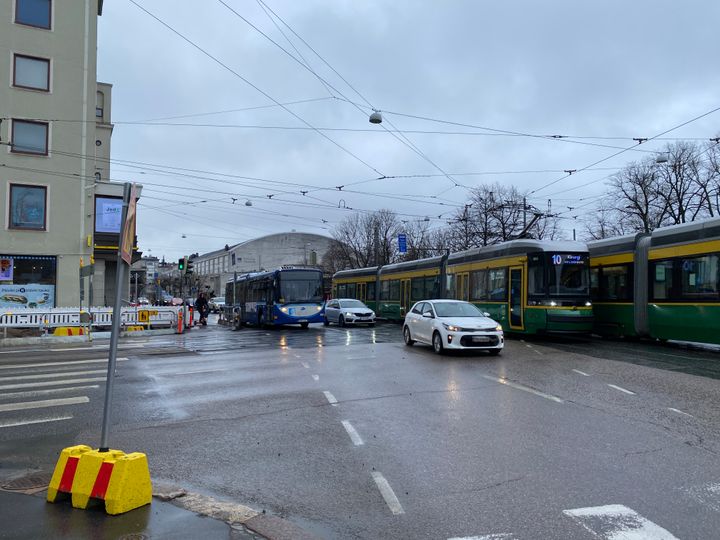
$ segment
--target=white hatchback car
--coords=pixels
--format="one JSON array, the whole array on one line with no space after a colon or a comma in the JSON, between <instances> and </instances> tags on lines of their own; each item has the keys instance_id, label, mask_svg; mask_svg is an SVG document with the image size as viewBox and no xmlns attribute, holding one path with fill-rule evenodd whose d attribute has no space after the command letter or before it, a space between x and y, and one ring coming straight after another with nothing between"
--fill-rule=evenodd
<instances>
[{"instance_id":1,"label":"white hatchback car","mask_svg":"<svg viewBox=\"0 0 720 540\"><path fill-rule=\"evenodd\" d=\"M326 327L332 322L344 326L351 324L367 324L374 327L376 317L375 312L359 300L353 299L342 299L336 299L328 300L326 304L323 321Z\"/></svg>"},{"instance_id":2,"label":"white hatchback car","mask_svg":"<svg viewBox=\"0 0 720 540\"><path fill-rule=\"evenodd\" d=\"M498 355L504 347L504 337L501 325L482 312L474 305L468 302L456 300L427 300L416 303L406 315L403 327L403 336L406 345L411 346L417 341L432 345L436 353L440 354L446 349L477 349L486 350L492 355Z\"/></svg>"}]
</instances>

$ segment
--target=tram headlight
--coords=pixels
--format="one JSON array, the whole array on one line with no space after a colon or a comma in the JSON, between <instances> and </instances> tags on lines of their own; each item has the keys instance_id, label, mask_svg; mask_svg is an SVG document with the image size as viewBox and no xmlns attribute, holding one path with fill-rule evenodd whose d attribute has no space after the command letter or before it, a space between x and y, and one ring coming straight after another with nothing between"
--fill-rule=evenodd
<instances>
[{"instance_id":1,"label":"tram headlight","mask_svg":"<svg viewBox=\"0 0 720 540\"><path fill-rule=\"evenodd\" d=\"M557 302L553 300L552 300L549 302L549 306L554 307L558 306L557 305Z\"/></svg>"},{"instance_id":2,"label":"tram headlight","mask_svg":"<svg viewBox=\"0 0 720 540\"><path fill-rule=\"evenodd\" d=\"M592 302L590 301L586 301L585 304L586 307L590 307L592 306Z\"/></svg>"}]
</instances>

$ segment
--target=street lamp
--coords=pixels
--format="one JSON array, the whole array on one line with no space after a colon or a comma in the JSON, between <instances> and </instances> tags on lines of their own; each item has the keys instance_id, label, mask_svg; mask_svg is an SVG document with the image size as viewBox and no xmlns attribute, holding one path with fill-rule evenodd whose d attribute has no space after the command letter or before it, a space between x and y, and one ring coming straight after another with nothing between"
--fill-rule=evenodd
<instances>
[{"instance_id":1,"label":"street lamp","mask_svg":"<svg viewBox=\"0 0 720 540\"><path fill-rule=\"evenodd\" d=\"M375 124L381 124L382 122L382 116L380 111L375 109L373 109L373 113L370 114L369 118L369 122Z\"/></svg>"}]
</instances>

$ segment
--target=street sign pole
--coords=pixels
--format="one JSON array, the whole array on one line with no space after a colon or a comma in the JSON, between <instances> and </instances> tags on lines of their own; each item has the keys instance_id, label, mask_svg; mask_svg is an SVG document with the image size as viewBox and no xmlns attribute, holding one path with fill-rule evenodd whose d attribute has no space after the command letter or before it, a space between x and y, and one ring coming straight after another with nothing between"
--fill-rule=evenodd
<instances>
[{"instance_id":1,"label":"street sign pole","mask_svg":"<svg viewBox=\"0 0 720 540\"><path fill-rule=\"evenodd\" d=\"M126 259L123 252L128 240L127 235L131 235L129 242L131 254L134 232L134 227L128 227L128 215L132 197L134 199L134 187L129 183L125 183L124 188L122 214L121 229L119 237L115 289L115 300L113 310L111 339L110 343L102 428L99 452L109 452L108 438L115 368L117 357L117 346L120 330L122 307L122 286L124 282ZM132 221L134 221L134 205L136 201L132 200Z\"/></svg>"}]
</instances>

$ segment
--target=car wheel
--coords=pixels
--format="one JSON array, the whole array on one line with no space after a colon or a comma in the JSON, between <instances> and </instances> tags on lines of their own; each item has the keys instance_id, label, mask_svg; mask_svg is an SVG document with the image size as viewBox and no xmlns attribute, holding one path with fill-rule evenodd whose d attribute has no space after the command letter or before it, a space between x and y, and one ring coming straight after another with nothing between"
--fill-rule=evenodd
<instances>
[{"instance_id":1,"label":"car wheel","mask_svg":"<svg viewBox=\"0 0 720 540\"><path fill-rule=\"evenodd\" d=\"M341 315L339 318L339 326L344 327L346 326L345 320L343 316Z\"/></svg>"},{"instance_id":2,"label":"car wheel","mask_svg":"<svg viewBox=\"0 0 720 540\"><path fill-rule=\"evenodd\" d=\"M432 342L433 347L434 351L438 354L442 354L444 349L442 341L442 337L439 332L436 331L433 335Z\"/></svg>"},{"instance_id":3,"label":"car wheel","mask_svg":"<svg viewBox=\"0 0 720 540\"><path fill-rule=\"evenodd\" d=\"M414 345L415 341L415 340L412 339L411 334L409 329L406 325L403 330L403 335L406 346L410 346Z\"/></svg>"},{"instance_id":4,"label":"car wheel","mask_svg":"<svg viewBox=\"0 0 720 540\"><path fill-rule=\"evenodd\" d=\"M328 317L323 317L323 322L324 326L329 326L329 324L330 324L328 319L326 318Z\"/></svg>"},{"instance_id":5,"label":"car wheel","mask_svg":"<svg viewBox=\"0 0 720 540\"><path fill-rule=\"evenodd\" d=\"M494 356L499 356L501 352L501 349L490 349L492 350L488 350L489 355Z\"/></svg>"}]
</instances>

